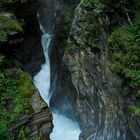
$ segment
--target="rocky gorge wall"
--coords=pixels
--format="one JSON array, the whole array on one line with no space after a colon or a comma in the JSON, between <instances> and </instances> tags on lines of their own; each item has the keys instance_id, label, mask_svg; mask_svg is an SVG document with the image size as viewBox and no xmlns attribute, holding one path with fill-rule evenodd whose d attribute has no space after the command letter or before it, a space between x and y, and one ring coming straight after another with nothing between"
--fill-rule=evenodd
<instances>
[{"instance_id":1,"label":"rocky gorge wall","mask_svg":"<svg viewBox=\"0 0 140 140\"><path fill-rule=\"evenodd\" d=\"M67 116L72 119L76 118L80 125L82 130L82 132L80 136L80 140L139 140L140 138L139 132L140 128L140 122L138 118L135 119L129 111L126 103L123 98L121 94L125 92L120 77L113 73L111 69L112 60L111 50L110 46L107 41L108 35L107 31L103 28L100 28L101 33L101 37L99 43L92 48L89 44L83 40L81 34L86 31L84 25L83 21L81 21L81 17L86 16L88 12L92 10L96 13L100 12L100 10L95 8L86 6L86 8L79 4L74 14L74 18L72 24L69 38L67 43L61 38L68 37L68 35L60 37L60 32L65 30L58 30L53 46L50 50L51 64L51 90L52 97L50 103L50 107L53 109L57 108L61 113ZM27 38L27 43L25 40L25 45L19 51L23 52L20 63L21 63L23 69L24 69L33 75L35 75L44 61L43 51L40 42L40 36L32 36L31 34L31 39ZM43 106L43 107L39 104L34 108L39 108L39 110L43 110L43 112L35 112L35 113L28 123L31 125L35 133L38 131L42 134L49 134L52 126L51 123L51 119L46 120L48 118L43 115L48 116L49 112L47 107L42 101L41 102L36 92L34 100L39 100ZM60 20L62 17L60 16L63 9L63 1L60 9L58 1L53 0L55 1L48 1L50 4L57 3L56 6L52 6L48 11L55 9L58 14L58 16L55 20L57 24L55 30L63 27ZM108 29L109 27L109 16L105 16L99 20L99 24L106 23ZM53 12L51 11L49 17L45 17L43 21L47 21ZM49 23L48 21L44 26L48 26L54 19L54 16ZM75 1L68 1L65 3L70 4L76 3ZM93 31L93 38L98 38ZM38 118L36 120L42 121L37 123L34 118ZM38 117L39 113L42 116ZM27 50L30 48L31 51ZM39 23L38 26L39 29Z\"/></svg>"},{"instance_id":2,"label":"rocky gorge wall","mask_svg":"<svg viewBox=\"0 0 140 140\"><path fill-rule=\"evenodd\" d=\"M28 18L24 20L29 22L26 22L24 39L23 43L16 47L15 52L16 52L16 56L15 57L18 64L23 70L29 73L33 76L35 76L40 69L42 64L45 62L41 42L41 36L42 34L40 28L41 26L47 32L48 32L54 36L51 47L49 48L50 50L50 58L54 57L56 61L52 61L52 65L53 69L57 74L56 75L59 73L58 68L56 64L54 63L59 64L61 57L56 54L57 52L59 53L64 51L58 49L56 51L55 48L56 43L58 48L60 46L55 42L57 37L53 33L59 26L58 22L59 23L63 9L64 5L73 4L74 1L67 1L66 3L63 1L51 0L40 0L38 7L35 3L35 8L33 5L29 5L34 9L32 12L37 14L33 14L32 17L31 22ZM23 129L27 127L31 130L29 134L28 134L26 138L29 139L38 139L49 140L49 137L53 127L52 120L52 116L47 105L40 96L38 91L36 91L29 100L31 104L33 109L33 113L30 114L32 115L25 114L25 115L20 117L20 118L15 124L11 126L10 131L11 133L16 135L15 138L18 139L17 136L18 138L19 129ZM52 71L52 78L53 78L55 82L55 79ZM31 23L34 28L30 28ZM53 89L53 86L51 86L51 89ZM62 49L64 48L63 46Z\"/></svg>"},{"instance_id":3,"label":"rocky gorge wall","mask_svg":"<svg viewBox=\"0 0 140 140\"><path fill-rule=\"evenodd\" d=\"M54 29L56 31L60 24L58 24L64 10L63 9L64 5L72 4L75 2L73 1L67 1L66 3L63 1L51 0L40 0L40 3L35 3L32 5L27 6L27 12L30 8L29 7L33 10L31 14L30 21L29 18L28 13L24 12L26 13L20 15L20 11L18 14L18 17L24 18L25 22L25 27L24 41L16 46L14 58L15 58L17 62L16 62L20 67L23 70L29 73L33 76L35 76L40 69L42 64L45 62L44 56L41 43L41 37L42 33L40 29L41 25L43 27L46 32L48 32L54 36L51 47L49 48L50 50L50 57L56 59L52 59L56 61L51 61L53 69L51 70L55 72L57 77L59 73L59 67L57 67L61 59L61 56L56 55L62 53L64 49L64 46L60 51L58 42L55 42L57 37L54 34ZM18 119L16 123L11 126L10 131L14 136L15 134L15 139L18 139L20 133L21 137L25 136L27 140L28 139L38 139L49 140L49 136L51 132L53 127L52 120L52 116L47 105L40 96L38 91L35 91L32 96L29 100L33 109L33 111L30 115L26 114L25 114ZM27 128L25 127L30 128L30 133L26 134L23 133L23 130ZM54 82L55 80L54 76L52 71L52 79L53 78ZM55 44L58 48L59 49L55 49ZM52 85L50 89L54 90ZM33 28L30 27L32 26Z\"/></svg>"},{"instance_id":4,"label":"rocky gorge wall","mask_svg":"<svg viewBox=\"0 0 140 140\"><path fill-rule=\"evenodd\" d=\"M79 5L75 12L74 18L71 29L70 36L68 40L68 44L61 62L58 63L62 66L59 68L60 74L54 79L58 80L57 87L53 93L52 102L57 102L58 98L67 98L71 104L71 105L82 130L82 132L80 136L80 140L140 140L139 131L140 130L139 123L139 119L134 118L132 114L128 111L127 104L124 100L123 96L124 90L121 79L117 75L112 72L111 67L111 49L109 44L107 40L108 34L104 28L100 28L101 33L101 37L99 43L94 47L90 47L89 44L84 42L81 36L82 33L86 31L84 27L84 23L80 19L90 11L92 10L96 13L100 12L99 9L93 8L90 4L90 7L86 6ZM107 26L109 26L109 17L105 16L99 19L99 24L106 23ZM92 36L94 39L94 31Z\"/></svg>"},{"instance_id":5,"label":"rocky gorge wall","mask_svg":"<svg viewBox=\"0 0 140 140\"><path fill-rule=\"evenodd\" d=\"M45 61L42 48L41 41L41 33L37 16L37 12L41 4L39 1L34 1L33 3L31 2L21 5L23 4L18 4L12 9L14 13L18 20L23 20L24 22L23 30L24 30L23 36L24 40L22 42L9 46L6 44L8 46L9 51L6 50L6 54L8 57L9 61L14 64L15 65L9 68L11 69L6 70L10 76L14 79L14 78L18 81L15 77L16 77L21 74L27 72L31 75L26 74L28 75L28 77L24 74L22 79L27 80L20 84L24 86L26 85L29 86L29 81L30 83L33 87L23 87L25 88L29 88L29 89L23 89L24 91L27 90L27 93L29 93L32 95L28 97L27 96L25 101L22 101L22 98L16 99L17 98L18 97L14 97L15 99L8 101L8 105L4 107L9 109L8 110L9 115L11 113L11 117L14 117L12 113L16 112L15 111L15 102L14 100L19 100L20 104L19 103L18 107L26 105L30 108L30 112L27 112L27 110L24 110L24 112L19 110L20 114L16 119L14 122L10 123L10 126L8 126L9 131L11 138L9 139L40 140L50 140L50 134L52 131L53 126L52 121L52 115L47 104L42 98L38 90L33 83L33 78L31 78L30 75L33 76L40 70L41 66ZM32 88L36 89L31 93L30 92L30 88ZM9 48L10 46L11 48L10 50ZM31 81L28 80L30 79ZM24 93L19 93L22 94ZM22 107L25 108L27 107Z\"/></svg>"},{"instance_id":6,"label":"rocky gorge wall","mask_svg":"<svg viewBox=\"0 0 140 140\"><path fill-rule=\"evenodd\" d=\"M20 139L37 140L35 139L49 140L51 131L52 131L53 126L52 121L52 115L46 103L45 103L40 95L40 94L37 89L36 90L33 94L29 100L30 100L30 103L33 109L32 114L30 111L30 114L26 114L26 113L19 117L19 118L15 123L10 125L9 131L14 137L14 139ZM29 133L28 131L27 129L29 129Z\"/></svg>"}]
</instances>

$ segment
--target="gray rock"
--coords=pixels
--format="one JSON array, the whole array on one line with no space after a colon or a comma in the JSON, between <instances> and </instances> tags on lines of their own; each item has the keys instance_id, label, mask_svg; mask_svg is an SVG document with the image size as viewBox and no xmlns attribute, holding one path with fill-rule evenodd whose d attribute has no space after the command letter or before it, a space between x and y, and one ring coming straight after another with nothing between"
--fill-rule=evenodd
<instances>
[{"instance_id":1,"label":"gray rock","mask_svg":"<svg viewBox=\"0 0 140 140\"><path fill-rule=\"evenodd\" d=\"M23 127L29 127L30 129L30 133L28 137L29 140L35 140L33 139L37 136L41 136L42 140L49 140L49 137L53 127L52 122L52 115L48 108L48 105L44 102L39 93L37 89L32 96L30 100L33 110L34 110L32 114L31 112L31 115L26 115L26 114L20 117L18 121L14 124L12 124L9 130L11 133L15 135L15 139L18 139L20 133L20 129Z\"/></svg>"},{"instance_id":2,"label":"gray rock","mask_svg":"<svg viewBox=\"0 0 140 140\"><path fill-rule=\"evenodd\" d=\"M79 139L82 140L139 140L140 138L138 132L140 132L140 126L136 119L132 118L128 112L124 110L124 104L125 102L123 98L123 91L121 83L121 79L117 75L113 74L110 68L111 65L110 50L109 44L107 42L107 37L106 33L103 29L102 32L101 40L98 46L99 52L93 53L90 47L83 43L82 39L80 37L80 33L84 31L82 24L78 21L78 17L81 17L86 11L80 7L75 14L71 29L72 40L71 42L69 38L69 42L78 44L79 48L79 51L72 54L72 55L67 52L65 52L62 60L60 65L60 75L54 72L53 76L52 76L55 80L53 87L54 88L53 92L53 96L51 101L51 105L57 108L54 103L60 104L59 101L60 98L66 99L67 98L73 108L74 112L82 130L82 132ZM63 55L62 53L57 55ZM61 107L60 110L62 112Z\"/></svg>"}]
</instances>

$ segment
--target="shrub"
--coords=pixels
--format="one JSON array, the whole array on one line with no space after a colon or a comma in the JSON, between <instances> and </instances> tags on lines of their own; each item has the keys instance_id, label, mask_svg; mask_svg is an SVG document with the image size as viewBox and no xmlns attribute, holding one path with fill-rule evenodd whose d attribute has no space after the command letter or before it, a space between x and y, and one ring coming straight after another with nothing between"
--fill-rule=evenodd
<instances>
[{"instance_id":1,"label":"shrub","mask_svg":"<svg viewBox=\"0 0 140 140\"><path fill-rule=\"evenodd\" d=\"M23 32L21 25L16 21L18 20L15 20L10 17L9 18L9 14L8 16L3 14L1 14L0 17L0 44L2 42L6 42L8 39L9 35L13 32L17 31L18 32Z\"/></svg>"},{"instance_id":2,"label":"shrub","mask_svg":"<svg viewBox=\"0 0 140 140\"><path fill-rule=\"evenodd\" d=\"M127 79L129 87L135 88L139 87L140 83L140 68L139 70L140 64L139 65L140 56L139 54L140 50L140 46L139 48L140 42L139 38L140 34L139 29L138 27L122 26L115 29L112 33L109 38L109 42L110 42L113 48L113 61L114 65L113 66L113 71L114 69L116 73L117 72L123 75Z\"/></svg>"},{"instance_id":3,"label":"shrub","mask_svg":"<svg viewBox=\"0 0 140 140\"><path fill-rule=\"evenodd\" d=\"M129 105L129 109L133 114L135 117L140 117L140 107L139 107L136 105Z\"/></svg>"},{"instance_id":4,"label":"shrub","mask_svg":"<svg viewBox=\"0 0 140 140\"><path fill-rule=\"evenodd\" d=\"M75 53L76 52L78 48L76 44L72 43L68 43L70 44L67 44L66 49L66 53L71 54L71 55Z\"/></svg>"},{"instance_id":5,"label":"shrub","mask_svg":"<svg viewBox=\"0 0 140 140\"><path fill-rule=\"evenodd\" d=\"M19 89L22 94L23 94L23 96L27 98L30 97L35 90L35 87L32 81L32 80L31 76L27 73L25 72L21 72L18 76L17 80L19 85Z\"/></svg>"},{"instance_id":6,"label":"shrub","mask_svg":"<svg viewBox=\"0 0 140 140\"><path fill-rule=\"evenodd\" d=\"M14 78L7 74L7 73L4 66L1 64L2 69L0 71L0 125L1 123L0 130L0 138L4 139L5 137L7 140L11 140L14 139L10 134L8 130L8 127L9 129L11 123L13 123L17 121L21 115L26 114L31 114L33 110L29 100L29 98L33 93L35 89L34 85L33 85L31 76L25 72L22 72L20 73ZM8 107L8 104L12 104L12 107L9 111ZM5 61L2 56L1 62ZM24 129L27 130L29 129Z\"/></svg>"}]
</instances>

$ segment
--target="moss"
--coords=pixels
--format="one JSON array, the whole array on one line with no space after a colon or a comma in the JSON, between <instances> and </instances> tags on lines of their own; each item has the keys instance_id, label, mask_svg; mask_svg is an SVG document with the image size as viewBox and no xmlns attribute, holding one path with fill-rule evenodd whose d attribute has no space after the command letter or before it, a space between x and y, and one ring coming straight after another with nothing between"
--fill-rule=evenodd
<instances>
[{"instance_id":1,"label":"moss","mask_svg":"<svg viewBox=\"0 0 140 140\"><path fill-rule=\"evenodd\" d=\"M17 20L11 18L10 15L11 14L5 13L1 14L0 15L0 44L2 42L6 42L8 39L9 35L13 32L17 31L18 32L23 32L21 25L19 24Z\"/></svg>"},{"instance_id":2,"label":"moss","mask_svg":"<svg viewBox=\"0 0 140 140\"><path fill-rule=\"evenodd\" d=\"M112 48L112 59L113 57L112 64L113 62L112 67L113 72L117 73L123 80L124 81L123 84L129 88L127 95L131 99L129 99L130 101L133 96L135 99L135 100L134 104L132 104L128 105L128 109L132 114L135 117L140 117L140 107L139 102L140 92L139 88L140 82L140 68L139 70L140 64L139 65L140 55L139 56L140 49L140 35L139 20L140 15L137 13L139 10L137 11L135 7L135 12L133 14L135 15L132 21L133 23L133 25L125 22L123 25L123 22L121 26L119 23L116 27L112 28L112 31L108 39L108 42L111 44ZM131 12L134 11L134 10L131 9ZM120 12L122 12L121 10L120 8Z\"/></svg>"},{"instance_id":3,"label":"moss","mask_svg":"<svg viewBox=\"0 0 140 140\"><path fill-rule=\"evenodd\" d=\"M33 85L31 76L28 73L24 72L19 73L16 77L12 77L6 72L5 65L2 65L2 63L1 63L1 67L3 67L0 71L0 110L0 125L1 123L0 130L0 138L5 138L8 140L14 139L14 137L12 137L8 130L11 124L16 122L22 115L27 114L31 114L33 111L32 107L30 103L29 99L34 92L35 88L35 86ZM29 130L24 128L24 132L25 130L26 132ZM3 58L0 60L4 62ZM9 105L11 106L9 109Z\"/></svg>"},{"instance_id":4,"label":"moss","mask_svg":"<svg viewBox=\"0 0 140 140\"><path fill-rule=\"evenodd\" d=\"M132 112L133 116L138 117L140 117L140 107L136 105L129 105L129 107L128 107L131 112Z\"/></svg>"},{"instance_id":5,"label":"moss","mask_svg":"<svg viewBox=\"0 0 140 140\"><path fill-rule=\"evenodd\" d=\"M58 35L59 33L59 38L60 40L64 40L64 43L68 37L70 28L71 26L72 19L74 10L76 5L64 5L63 10L61 12L61 18L59 23L59 27L57 31Z\"/></svg>"},{"instance_id":6,"label":"moss","mask_svg":"<svg viewBox=\"0 0 140 140\"><path fill-rule=\"evenodd\" d=\"M80 35L80 37L84 43L85 44L90 47L96 47L100 40L101 32L100 23L99 25L98 17L94 15L94 12L88 12L82 17L79 18L80 22L82 22L82 31Z\"/></svg>"},{"instance_id":7,"label":"moss","mask_svg":"<svg viewBox=\"0 0 140 140\"><path fill-rule=\"evenodd\" d=\"M38 133L34 138L34 140L42 140L42 138Z\"/></svg>"},{"instance_id":8,"label":"moss","mask_svg":"<svg viewBox=\"0 0 140 140\"><path fill-rule=\"evenodd\" d=\"M78 35L81 39L82 41L85 45L85 47L97 47L98 44L101 38L101 33L102 33L101 29L103 29L105 24L105 23L101 25L99 21L99 18L103 18L103 13L99 13L94 11L94 9L97 9L97 7L100 8L105 6L101 3L97 3L96 1L92 0L81 0L81 1L78 7L76 10L78 11L80 9L78 9L79 7L83 7L84 10L82 11L81 16L78 17L77 21L78 27L79 25L81 30Z\"/></svg>"},{"instance_id":9,"label":"moss","mask_svg":"<svg viewBox=\"0 0 140 140\"><path fill-rule=\"evenodd\" d=\"M32 81L33 81L31 77L28 73L24 72L21 72L18 76L17 81L19 85L19 89L21 93L22 93L25 98L26 98L30 97L35 90L35 87Z\"/></svg>"},{"instance_id":10,"label":"moss","mask_svg":"<svg viewBox=\"0 0 140 140\"><path fill-rule=\"evenodd\" d=\"M117 27L111 34L108 40L111 45L112 45L113 53L113 61L112 70L120 75L128 82L124 84L126 84L131 88L135 89L135 94L138 94L138 90L140 83L140 71L139 66L140 54L139 56L140 49L139 44L140 46L140 42L139 38L140 34L140 28L137 26L131 27L128 25L124 25L126 26Z\"/></svg>"},{"instance_id":11,"label":"moss","mask_svg":"<svg viewBox=\"0 0 140 140\"><path fill-rule=\"evenodd\" d=\"M66 50L65 49L66 53L71 54L71 55L75 53L78 49L77 45L73 43L69 43L68 45L67 43Z\"/></svg>"},{"instance_id":12,"label":"moss","mask_svg":"<svg viewBox=\"0 0 140 140\"><path fill-rule=\"evenodd\" d=\"M28 140L28 136L30 133L30 128L25 126L22 126L20 130L19 137L20 138L24 140Z\"/></svg>"}]
</instances>

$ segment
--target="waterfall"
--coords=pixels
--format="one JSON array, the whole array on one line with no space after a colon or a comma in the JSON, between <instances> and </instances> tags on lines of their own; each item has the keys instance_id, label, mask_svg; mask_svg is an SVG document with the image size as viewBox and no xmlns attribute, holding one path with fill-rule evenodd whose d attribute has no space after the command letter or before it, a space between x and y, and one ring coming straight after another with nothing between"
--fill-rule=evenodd
<instances>
[{"instance_id":1,"label":"waterfall","mask_svg":"<svg viewBox=\"0 0 140 140\"><path fill-rule=\"evenodd\" d=\"M42 39L41 41L43 48L44 55L45 57L45 61L46 61L44 65L43 64L40 71L34 78L34 82L36 87L37 87L41 94L41 97L46 101L44 102L49 103L50 98L49 94L50 86L50 60L48 54L50 43L52 39L52 36L47 33L45 33L42 35Z\"/></svg>"},{"instance_id":2,"label":"waterfall","mask_svg":"<svg viewBox=\"0 0 140 140\"><path fill-rule=\"evenodd\" d=\"M45 62L46 61L44 65L43 64L40 71L34 78L34 82L40 93L45 102L49 104L49 103L51 96L49 92L50 90L50 66L49 51L49 47L51 43L53 36L50 34L45 32L45 31L42 25L40 25L40 27L43 33L41 42L42 44L44 54L45 58ZM81 131L77 122L75 122L56 112L52 112L53 114L53 122L54 126L53 131L51 135L51 140L77 140L80 138L78 138Z\"/></svg>"}]
</instances>

